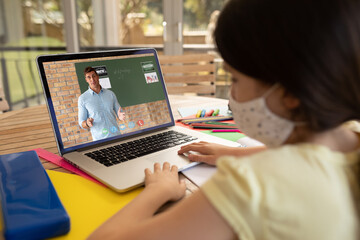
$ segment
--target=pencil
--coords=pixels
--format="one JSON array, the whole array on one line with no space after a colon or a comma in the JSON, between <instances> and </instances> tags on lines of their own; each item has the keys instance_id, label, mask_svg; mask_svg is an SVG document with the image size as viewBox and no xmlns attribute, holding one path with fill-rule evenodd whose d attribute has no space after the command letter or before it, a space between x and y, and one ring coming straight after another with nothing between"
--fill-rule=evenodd
<instances>
[{"instance_id":1,"label":"pencil","mask_svg":"<svg viewBox=\"0 0 360 240\"><path fill-rule=\"evenodd\" d=\"M188 119L183 119L181 122L185 124L188 124L197 122L214 121L219 121L230 120L234 119L230 116L212 116L210 117L197 118L191 119L192 118Z\"/></svg>"},{"instance_id":2,"label":"pencil","mask_svg":"<svg viewBox=\"0 0 360 240\"><path fill-rule=\"evenodd\" d=\"M211 131L214 132L240 132L241 134L241 131L237 129L215 129Z\"/></svg>"},{"instance_id":3,"label":"pencil","mask_svg":"<svg viewBox=\"0 0 360 240\"><path fill-rule=\"evenodd\" d=\"M220 111L221 110L217 109L213 112L212 116L218 116Z\"/></svg>"},{"instance_id":4,"label":"pencil","mask_svg":"<svg viewBox=\"0 0 360 240\"><path fill-rule=\"evenodd\" d=\"M212 116L212 115L214 111L213 109L211 110L205 114L205 118L206 117Z\"/></svg>"}]
</instances>

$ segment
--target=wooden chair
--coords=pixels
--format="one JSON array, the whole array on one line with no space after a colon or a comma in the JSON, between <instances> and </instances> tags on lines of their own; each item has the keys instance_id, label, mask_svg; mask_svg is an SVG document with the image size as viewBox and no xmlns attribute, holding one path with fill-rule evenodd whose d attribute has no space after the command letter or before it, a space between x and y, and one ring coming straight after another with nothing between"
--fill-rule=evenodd
<instances>
[{"instance_id":1,"label":"wooden chair","mask_svg":"<svg viewBox=\"0 0 360 240\"><path fill-rule=\"evenodd\" d=\"M216 88L215 81L215 75L216 67L214 61L214 56L209 54L192 54L190 55L168 56L160 55L159 58L160 63L167 88L168 94L185 95L191 95L210 96L215 97L215 92Z\"/></svg>"},{"instance_id":2,"label":"wooden chair","mask_svg":"<svg viewBox=\"0 0 360 240\"><path fill-rule=\"evenodd\" d=\"M6 101L5 96L2 88L0 86L0 112L3 112L9 110L9 106L7 100Z\"/></svg>"}]
</instances>

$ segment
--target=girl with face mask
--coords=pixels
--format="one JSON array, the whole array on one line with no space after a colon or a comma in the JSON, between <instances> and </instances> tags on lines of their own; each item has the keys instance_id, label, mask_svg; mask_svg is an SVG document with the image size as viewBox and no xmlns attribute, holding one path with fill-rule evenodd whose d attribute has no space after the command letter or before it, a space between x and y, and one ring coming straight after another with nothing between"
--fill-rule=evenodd
<instances>
[{"instance_id":1,"label":"girl with face mask","mask_svg":"<svg viewBox=\"0 0 360 240\"><path fill-rule=\"evenodd\" d=\"M360 159L359 154L360 144L359 123L351 120L360 120L360 0L230 0L221 12L214 35L218 50L226 63L225 67L232 75L233 80L229 99L235 122L247 135L263 142L269 147L265 150L253 149L251 155L240 157L223 156L216 161L218 172L196 192L161 214L154 215L160 206L168 201L182 199L185 191L184 183L178 182L177 166L155 164L154 170L145 169L145 188L139 196L122 209L91 235L92 239L224 239L285 239L289 240L302 239L352 240L360 239L360 194L359 177ZM210 160L224 149L220 146L202 143L191 149L200 152L200 147L205 148ZM231 150L222 153L232 154Z\"/></svg>"}]
</instances>

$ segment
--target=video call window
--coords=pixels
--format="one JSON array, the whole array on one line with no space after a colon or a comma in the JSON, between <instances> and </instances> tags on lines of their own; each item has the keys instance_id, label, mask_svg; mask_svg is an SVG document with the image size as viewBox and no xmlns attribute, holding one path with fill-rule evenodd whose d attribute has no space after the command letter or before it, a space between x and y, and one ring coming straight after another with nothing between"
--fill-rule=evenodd
<instances>
[{"instance_id":1,"label":"video call window","mask_svg":"<svg viewBox=\"0 0 360 240\"><path fill-rule=\"evenodd\" d=\"M133 132L172 122L162 83L159 79L160 75L154 54L141 54L143 55L76 60L44 63L45 71L60 133L64 148ZM82 128L79 122L79 115L93 117L93 129ZM86 81L84 71L88 67L94 68L98 79L92 79L90 82ZM89 90L92 83L97 80L102 92L96 93Z\"/></svg>"}]
</instances>

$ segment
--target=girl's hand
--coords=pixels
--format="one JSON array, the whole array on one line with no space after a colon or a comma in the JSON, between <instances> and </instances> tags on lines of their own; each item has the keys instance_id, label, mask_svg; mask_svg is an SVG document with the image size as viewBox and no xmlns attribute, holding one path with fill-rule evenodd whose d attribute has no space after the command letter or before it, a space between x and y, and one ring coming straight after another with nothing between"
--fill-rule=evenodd
<instances>
[{"instance_id":1,"label":"girl's hand","mask_svg":"<svg viewBox=\"0 0 360 240\"><path fill-rule=\"evenodd\" d=\"M188 156L187 156L190 161L202 162L206 163L210 165L216 165L216 160L221 156L227 155L230 156L244 156L256 153L264 150L267 148L264 146L248 147L242 148L244 147L231 147L218 144L201 141L201 142L189 144L189 145L182 146L178 153L180 154L189 153ZM190 151L200 153L198 154L190 153Z\"/></svg>"},{"instance_id":2,"label":"girl's hand","mask_svg":"<svg viewBox=\"0 0 360 240\"><path fill-rule=\"evenodd\" d=\"M182 198L185 194L186 187L184 181L179 181L178 170L177 166L174 165L170 167L170 164L165 161L161 170L161 163L154 163L154 173L149 168L145 169L145 187L148 189L152 189L153 191L160 192L159 194L163 194L167 196L169 201L176 201Z\"/></svg>"},{"instance_id":3,"label":"girl's hand","mask_svg":"<svg viewBox=\"0 0 360 240\"><path fill-rule=\"evenodd\" d=\"M189 154L188 156L189 160L198 162L202 162L206 163L210 165L215 165L216 163L217 158L224 155L232 155L232 153L231 153L234 149L234 147L230 147L218 144L201 141L201 142L189 144L189 145L182 146L180 150L179 149L178 154L182 154L187 153L191 151L200 153L198 154Z\"/></svg>"}]
</instances>

